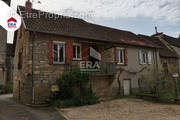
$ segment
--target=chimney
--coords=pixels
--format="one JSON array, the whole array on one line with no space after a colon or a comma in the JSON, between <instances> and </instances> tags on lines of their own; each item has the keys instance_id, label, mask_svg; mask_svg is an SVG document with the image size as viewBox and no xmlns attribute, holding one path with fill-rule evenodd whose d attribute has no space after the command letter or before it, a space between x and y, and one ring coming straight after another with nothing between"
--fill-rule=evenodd
<instances>
[{"instance_id":1,"label":"chimney","mask_svg":"<svg viewBox=\"0 0 180 120\"><path fill-rule=\"evenodd\" d=\"M155 28L155 34L158 34L157 27L156 25Z\"/></svg>"},{"instance_id":2,"label":"chimney","mask_svg":"<svg viewBox=\"0 0 180 120\"><path fill-rule=\"evenodd\" d=\"M30 0L27 0L25 4L25 12L27 13L31 13L32 11L32 4Z\"/></svg>"}]
</instances>

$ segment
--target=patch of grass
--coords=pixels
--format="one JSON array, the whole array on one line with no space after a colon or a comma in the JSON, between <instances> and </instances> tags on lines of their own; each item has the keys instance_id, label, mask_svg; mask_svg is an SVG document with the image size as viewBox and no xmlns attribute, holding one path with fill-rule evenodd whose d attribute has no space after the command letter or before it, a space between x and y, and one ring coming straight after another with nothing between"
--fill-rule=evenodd
<instances>
[{"instance_id":1,"label":"patch of grass","mask_svg":"<svg viewBox=\"0 0 180 120\"><path fill-rule=\"evenodd\" d=\"M135 94L130 94L132 95L124 96L121 95L110 98L102 100L100 101L106 102L119 99L123 99L128 98L129 99L133 99L137 98Z\"/></svg>"},{"instance_id":2,"label":"patch of grass","mask_svg":"<svg viewBox=\"0 0 180 120\"><path fill-rule=\"evenodd\" d=\"M13 83L10 82L5 85L0 85L0 90L4 91L3 92L3 94L5 94L12 93L13 91Z\"/></svg>"}]
</instances>

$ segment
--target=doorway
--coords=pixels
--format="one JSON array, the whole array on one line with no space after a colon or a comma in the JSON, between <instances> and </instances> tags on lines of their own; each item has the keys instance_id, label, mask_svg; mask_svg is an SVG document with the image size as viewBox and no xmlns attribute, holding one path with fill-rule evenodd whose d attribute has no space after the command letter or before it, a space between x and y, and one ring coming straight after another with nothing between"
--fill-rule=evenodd
<instances>
[{"instance_id":1,"label":"doorway","mask_svg":"<svg viewBox=\"0 0 180 120\"><path fill-rule=\"evenodd\" d=\"M130 79L126 79L123 81L124 95L130 95L131 87L131 80Z\"/></svg>"}]
</instances>

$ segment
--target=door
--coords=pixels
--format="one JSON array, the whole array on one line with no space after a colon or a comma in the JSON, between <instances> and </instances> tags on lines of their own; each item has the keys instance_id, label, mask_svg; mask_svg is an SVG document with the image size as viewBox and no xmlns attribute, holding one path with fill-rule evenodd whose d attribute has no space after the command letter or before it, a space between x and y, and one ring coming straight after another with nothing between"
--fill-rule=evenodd
<instances>
[{"instance_id":1,"label":"door","mask_svg":"<svg viewBox=\"0 0 180 120\"><path fill-rule=\"evenodd\" d=\"M124 91L124 95L130 95L130 88L131 84L130 86L130 80L125 80L123 81Z\"/></svg>"}]
</instances>

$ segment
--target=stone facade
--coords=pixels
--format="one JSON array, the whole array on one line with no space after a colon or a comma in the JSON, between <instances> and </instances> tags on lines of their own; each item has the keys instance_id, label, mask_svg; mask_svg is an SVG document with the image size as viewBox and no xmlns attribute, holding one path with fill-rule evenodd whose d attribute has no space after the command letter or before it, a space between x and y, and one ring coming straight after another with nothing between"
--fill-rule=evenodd
<instances>
[{"instance_id":1,"label":"stone facade","mask_svg":"<svg viewBox=\"0 0 180 120\"><path fill-rule=\"evenodd\" d=\"M179 65L179 60L176 58L171 58L161 57L161 65L162 63L163 72L167 73L167 74L171 75L175 73L179 73L179 68L178 63Z\"/></svg>"},{"instance_id":2,"label":"stone facade","mask_svg":"<svg viewBox=\"0 0 180 120\"><path fill-rule=\"evenodd\" d=\"M122 93L123 95L123 83L124 79L131 79L131 91L133 92L137 91L138 87L138 76L146 72L158 71L159 60L159 56L155 49L143 47L139 47L118 45L111 45L111 46L106 43L90 42L86 42L89 40L85 40L69 37L65 37L48 34L40 33L36 33L25 31L23 27L22 29L18 31L17 35L15 55L14 62L14 94L14 99L18 100L23 103L32 103L33 94L36 104L41 103L49 98L51 94L51 85L55 83L57 78L64 72L69 70L70 64L49 64L49 51L50 53L49 44L50 40L56 41L67 42L67 41L72 42L91 45L97 45L98 49L102 56L102 61L110 63L115 64L115 47L123 47L127 48L128 57L128 61L127 65L116 65L117 71L112 75L107 74L95 75L92 76L92 87L97 96L102 97L110 97L117 94ZM151 51L153 53L152 64L148 65L140 65L138 61L138 54L139 50ZM23 50L22 55L22 65L19 69L19 51ZM79 65L79 61L72 61L72 65L73 64ZM32 82L32 77L34 82L34 94L33 93ZM33 44L33 63L32 60L32 42ZM32 62L33 64L33 73L33 77L32 76Z\"/></svg>"},{"instance_id":3,"label":"stone facade","mask_svg":"<svg viewBox=\"0 0 180 120\"><path fill-rule=\"evenodd\" d=\"M7 32L4 28L0 26L0 85L2 85L6 84L7 80L6 82L7 78L7 70L6 57L7 59L6 55L7 49L6 43L7 45ZM10 5L11 1L12 0L3 0L6 4Z\"/></svg>"},{"instance_id":4,"label":"stone facade","mask_svg":"<svg viewBox=\"0 0 180 120\"><path fill-rule=\"evenodd\" d=\"M139 84L138 81L140 76L144 74L146 74L152 72L156 72L161 71L162 68L161 67L159 55L158 51L155 50L157 49L154 49L142 47L126 46L121 45L117 47L126 48L127 50L127 55L128 61L127 65L116 65L117 71L112 82L110 82L111 84L109 85L112 92L111 91L111 96L115 96L119 94L122 95L124 95L124 84L123 86L124 80L130 80L130 91L131 93L135 93L138 92L139 88ZM145 52L151 51L152 55L152 63L150 64L140 64L139 61L139 50L147 51ZM112 49L108 51L110 52L106 52L107 59L109 59L111 58L111 61L115 59L114 57L115 57L113 53L114 53L115 49ZM111 57L108 57L110 56L111 54ZM107 55L108 54L110 55Z\"/></svg>"},{"instance_id":5,"label":"stone facade","mask_svg":"<svg viewBox=\"0 0 180 120\"><path fill-rule=\"evenodd\" d=\"M13 80L13 71L14 67L13 69L14 65L14 48L13 44L6 44L6 49L7 47L6 52L7 50L6 55L6 62L7 74L6 74L7 76L6 79L7 77L6 82L6 83L14 81Z\"/></svg>"},{"instance_id":6,"label":"stone facade","mask_svg":"<svg viewBox=\"0 0 180 120\"><path fill-rule=\"evenodd\" d=\"M6 62L5 64L6 60L6 48L7 38L7 34L6 30L1 27L0 28L0 47L1 45L0 50L0 84L5 84L6 82Z\"/></svg>"}]
</instances>

